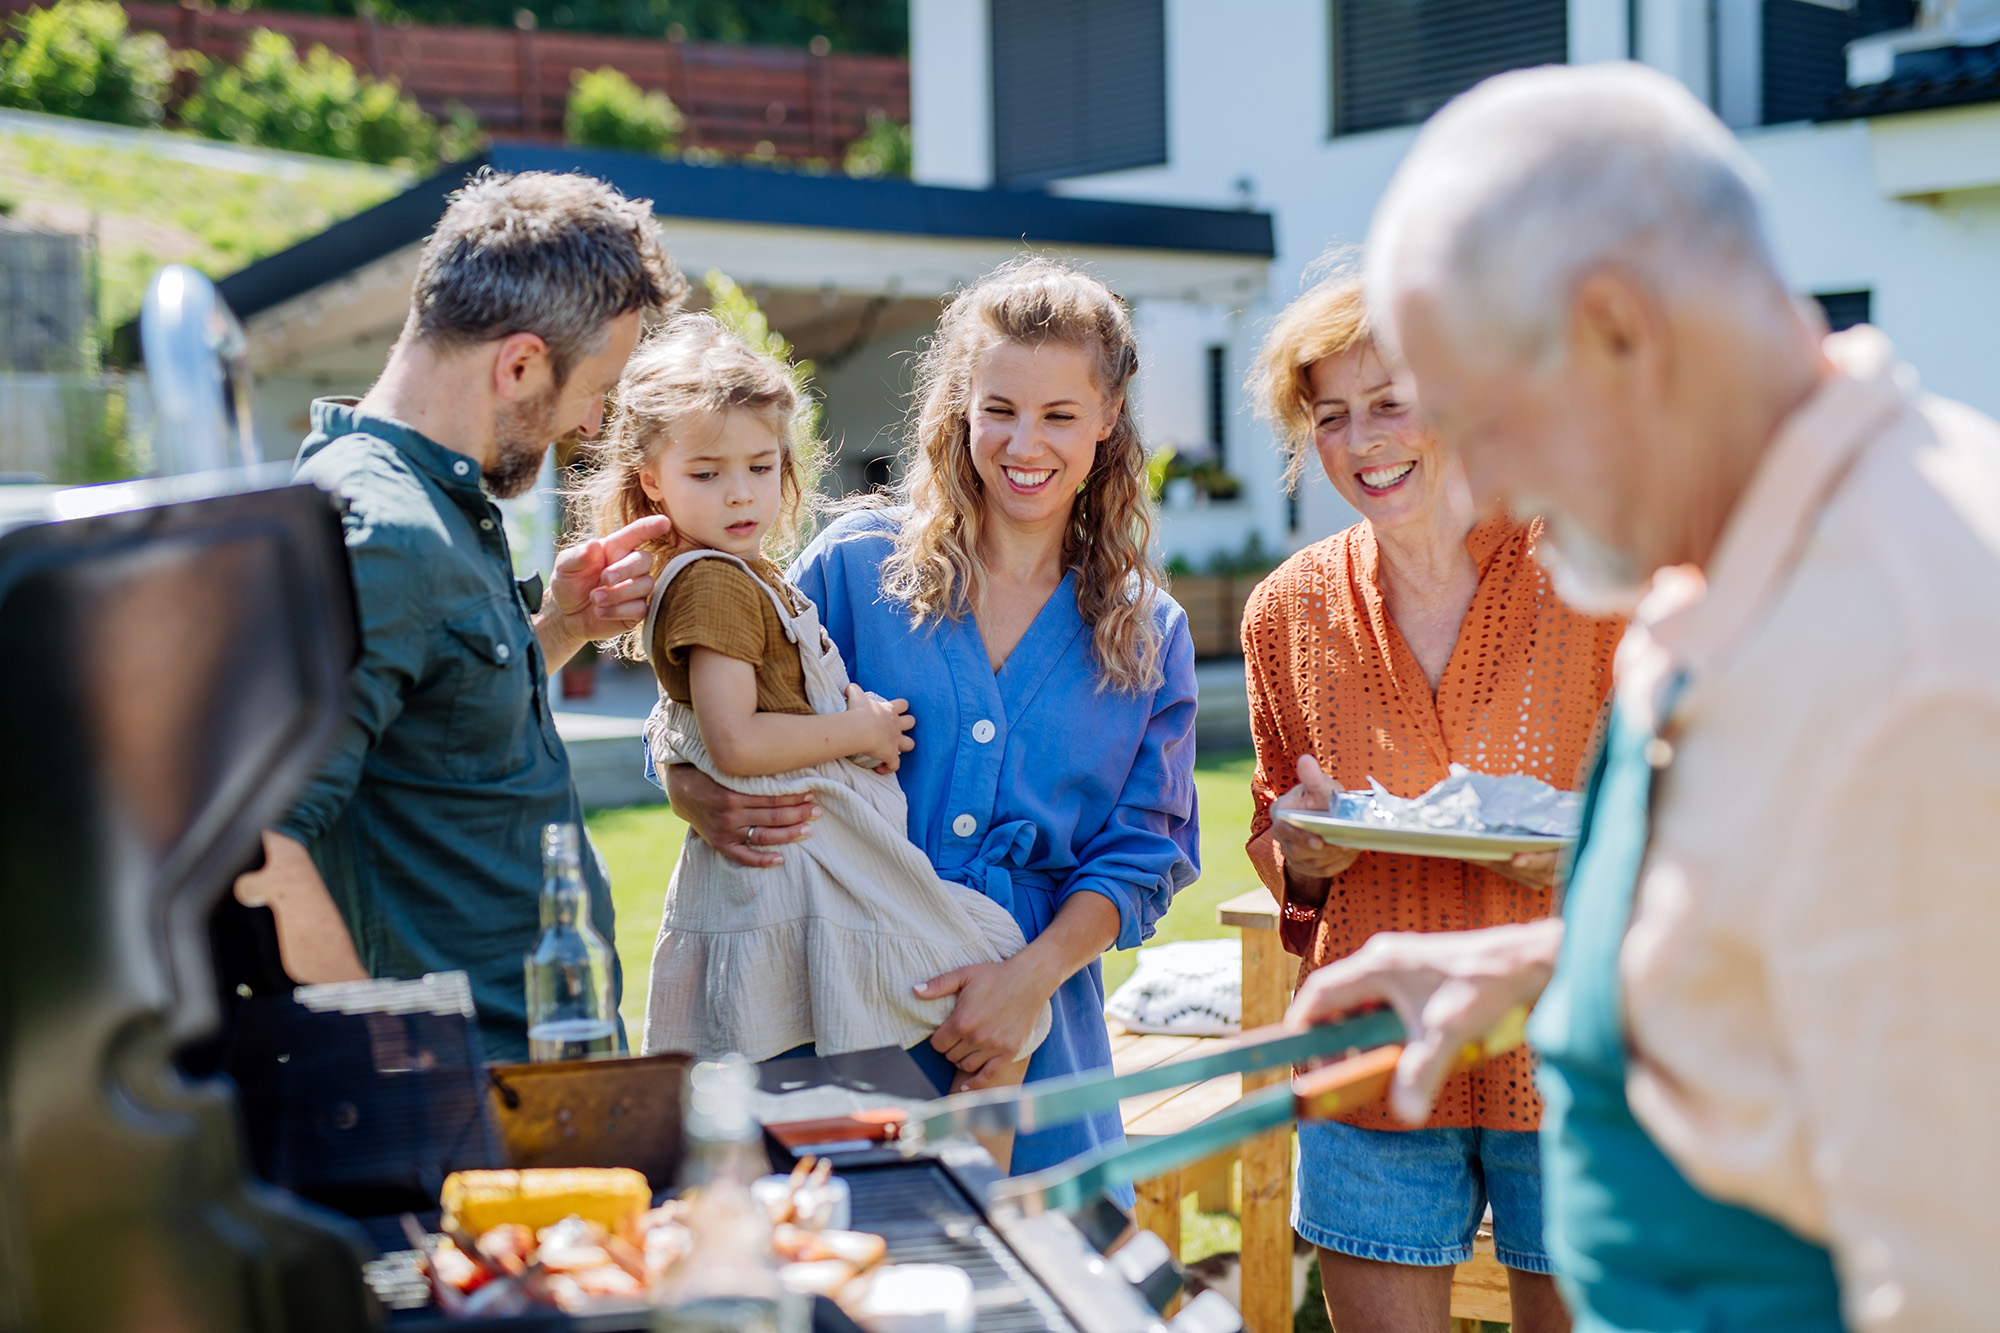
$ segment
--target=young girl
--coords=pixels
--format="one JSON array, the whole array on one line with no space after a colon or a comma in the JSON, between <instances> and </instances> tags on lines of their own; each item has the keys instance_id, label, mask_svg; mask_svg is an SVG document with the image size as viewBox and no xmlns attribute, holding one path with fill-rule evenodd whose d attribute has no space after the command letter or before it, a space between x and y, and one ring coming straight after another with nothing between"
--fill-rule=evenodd
<instances>
[{"instance_id":1,"label":"young girl","mask_svg":"<svg viewBox=\"0 0 2000 1333\"><path fill-rule=\"evenodd\" d=\"M918 998L917 985L956 967L1008 958L1025 945L1011 914L976 891L942 880L906 836L905 798L892 772L912 743L907 705L868 695L850 680L812 605L766 558L766 541L792 537L806 500L796 435L797 394L785 366L753 350L707 314L680 315L636 353L622 381L589 494L599 530L608 532L646 514L666 514L676 530L655 554L656 591L634 648L652 663L663 698L646 729L656 765L691 764L725 787L755 795L808 791L823 814L812 839L796 845L778 867L745 869L690 833L670 882L652 964L643 1049L685 1051L706 1059L734 1050L761 1061L810 1044L821 1054L922 1043L952 1012L950 997ZM1021 1065L1049 1028L1046 1011L1019 1057Z\"/></svg>"}]
</instances>

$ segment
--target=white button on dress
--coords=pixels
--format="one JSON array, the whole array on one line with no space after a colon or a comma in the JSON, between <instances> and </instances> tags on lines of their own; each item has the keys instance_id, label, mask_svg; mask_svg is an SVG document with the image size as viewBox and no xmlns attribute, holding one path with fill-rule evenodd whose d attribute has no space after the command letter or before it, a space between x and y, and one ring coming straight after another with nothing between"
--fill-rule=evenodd
<instances>
[{"instance_id":1,"label":"white button on dress","mask_svg":"<svg viewBox=\"0 0 2000 1333\"><path fill-rule=\"evenodd\" d=\"M953 822L952 827L954 833L961 838L971 837L977 828L978 822L970 813L960 814Z\"/></svg>"},{"instance_id":2,"label":"white button on dress","mask_svg":"<svg viewBox=\"0 0 2000 1333\"><path fill-rule=\"evenodd\" d=\"M991 742L996 734L996 727L992 721L985 719L981 719L973 725L971 732L973 739L980 744L985 744Z\"/></svg>"},{"instance_id":3,"label":"white button on dress","mask_svg":"<svg viewBox=\"0 0 2000 1333\"><path fill-rule=\"evenodd\" d=\"M510 645L504 643L500 643L495 646L495 655L498 660L504 663L510 659L511 653Z\"/></svg>"},{"instance_id":4,"label":"white button on dress","mask_svg":"<svg viewBox=\"0 0 2000 1333\"><path fill-rule=\"evenodd\" d=\"M494 523L492 519L483 517L480 521L480 526L482 530L489 531L493 529Z\"/></svg>"},{"instance_id":5,"label":"white button on dress","mask_svg":"<svg viewBox=\"0 0 2000 1333\"><path fill-rule=\"evenodd\" d=\"M454 473L459 476L464 476L469 472L470 464L463 460L454 463L453 468Z\"/></svg>"}]
</instances>

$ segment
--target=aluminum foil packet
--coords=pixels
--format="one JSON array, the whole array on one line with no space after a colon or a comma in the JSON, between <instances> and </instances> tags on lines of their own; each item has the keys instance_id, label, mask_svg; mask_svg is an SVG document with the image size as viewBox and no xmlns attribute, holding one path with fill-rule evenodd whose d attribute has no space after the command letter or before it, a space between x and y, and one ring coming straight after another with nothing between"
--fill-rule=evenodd
<instances>
[{"instance_id":1,"label":"aluminum foil packet","mask_svg":"<svg viewBox=\"0 0 2000 1333\"><path fill-rule=\"evenodd\" d=\"M1339 792L1332 812L1338 817L1403 830L1550 836L1574 839L1581 832L1582 796L1523 775L1497 776L1475 772L1453 763L1449 776L1415 799L1396 797L1371 777L1369 790Z\"/></svg>"}]
</instances>

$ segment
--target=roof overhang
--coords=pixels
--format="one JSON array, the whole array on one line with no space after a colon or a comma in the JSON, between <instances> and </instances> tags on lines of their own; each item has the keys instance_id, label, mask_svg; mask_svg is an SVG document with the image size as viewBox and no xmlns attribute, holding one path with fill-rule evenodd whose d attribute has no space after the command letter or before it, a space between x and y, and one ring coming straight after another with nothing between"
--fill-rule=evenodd
<instances>
[{"instance_id":1,"label":"roof overhang","mask_svg":"<svg viewBox=\"0 0 2000 1333\"><path fill-rule=\"evenodd\" d=\"M825 340L883 328L881 318L910 323L949 292L1026 249L1082 263L1128 300L1156 298L1239 303L1261 286L1274 249L1272 221L1265 213L1106 202L1027 192L958 189L736 166L698 166L628 153L544 145L496 144L479 158L455 166L368 210L219 282L224 297L245 321L258 373L373 374L403 321L420 248L458 187L480 169L580 171L654 203L670 252L691 278L717 268L749 289L791 294L787 311L768 311L779 328L818 327Z\"/></svg>"}]
</instances>

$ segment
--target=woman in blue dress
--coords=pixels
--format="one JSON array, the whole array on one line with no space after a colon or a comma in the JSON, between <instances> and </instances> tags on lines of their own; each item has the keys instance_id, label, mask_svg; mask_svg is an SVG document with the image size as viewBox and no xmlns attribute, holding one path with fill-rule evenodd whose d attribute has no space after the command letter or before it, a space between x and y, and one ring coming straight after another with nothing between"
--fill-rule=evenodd
<instances>
[{"instance_id":1,"label":"woman in blue dress","mask_svg":"<svg viewBox=\"0 0 2000 1333\"><path fill-rule=\"evenodd\" d=\"M906 698L917 723L899 773L909 803L909 836L945 877L977 889L1012 911L1029 944L1010 960L952 971L919 989L926 996L956 994L954 1013L916 1053L936 1084L976 1088L1000 1076L1046 1000L1055 1025L1028 1065L1029 1081L1110 1067L1100 955L1144 942L1176 892L1198 875L1192 647L1183 613L1161 587L1149 553L1154 528L1143 447L1127 397L1138 356L1127 311L1100 282L1067 267L1033 259L999 269L953 299L919 365L916 420L894 504L845 513L805 551L790 576L816 604L854 679L883 696ZM747 864L774 864L782 845L810 835L810 803L731 794L682 765L665 782L675 807L715 848ZM1017 1138L1011 1168L1025 1174L1123 1137L1113 1111Z\"/></svg>"}]
</instances>

